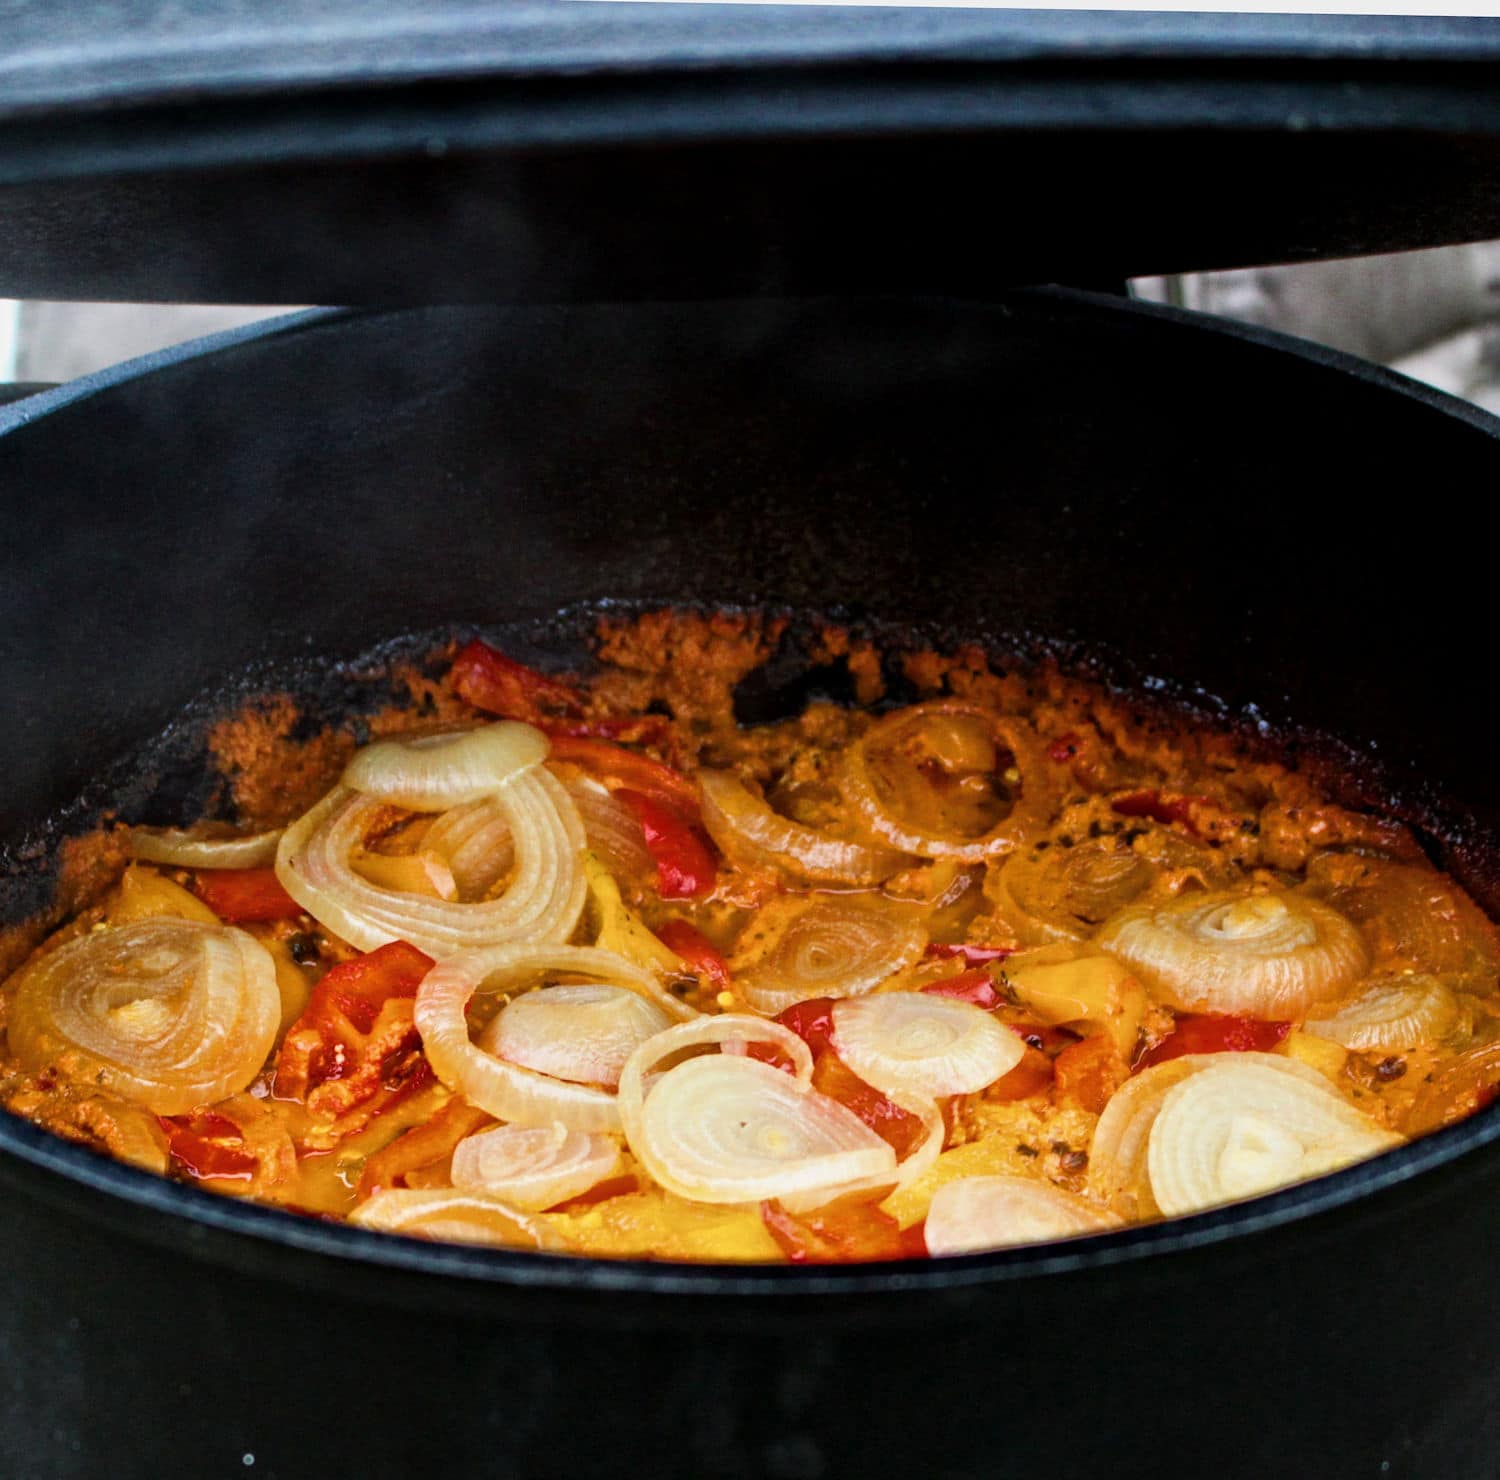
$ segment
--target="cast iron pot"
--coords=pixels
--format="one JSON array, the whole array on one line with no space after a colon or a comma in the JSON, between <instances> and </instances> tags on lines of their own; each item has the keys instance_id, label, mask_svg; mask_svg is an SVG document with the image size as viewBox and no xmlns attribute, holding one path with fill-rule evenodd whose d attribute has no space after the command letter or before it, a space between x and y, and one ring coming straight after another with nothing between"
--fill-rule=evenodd
<instances>
[{"instance_id":1,"label":"cast iron pot","mask_svg":"<svg viewBox=\"0 0 1500 1480\"><path fill-rule=\"evenodd\" d=\"M491 630L530 656L568 658L598 601L775 605L1024 648L1041 636L1152 691L1186 684L1229 719L1338 733L1376 756L1436 855L1494 904L1478 844L1500 808L1471 633L1486 630L1492 560L1467 515L1500 471L1494 422L1395 377L1295 342L1084 295L1039 291L988 304L872 300L316 314L167 353L0 412L0 707L11 915L36 901L16 872L46 859L54 817L109 759L141 744L205 691L358 682L358 668L321 668L404 631ZM1373 1163L1243 1206L1083 1243L884 1268L724 1268L590 1262L406 1242L243 1205L134 1172L1 1116L0 1472L8 1477L496 1475L869 1476L1491 1476L1500 1313L1492 1230L1500 1205L1500 1119L1487 1113ZM766 710L818 684L789 654L747 702ZM162 815L190 793L166 764L126 808Z\"/></svg>"}]
</instances>

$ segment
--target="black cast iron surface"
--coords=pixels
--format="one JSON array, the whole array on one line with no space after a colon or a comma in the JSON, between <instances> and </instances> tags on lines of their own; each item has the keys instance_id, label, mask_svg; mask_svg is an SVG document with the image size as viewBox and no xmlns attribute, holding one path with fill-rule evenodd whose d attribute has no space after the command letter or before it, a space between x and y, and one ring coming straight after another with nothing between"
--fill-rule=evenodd
<instances>
[{"instance_id":1,"label":"black cast iron surface","mask_svg":"<svg viewBox=\"0 0 1500 1480\"><path fill-rule=\"evenodd\" d=\"M97 773L224 682L359 685L369 678L327 665L406 631L454 626L506 631L539 655L576 653L577 610L610 598L795 606L1014 648L1050 643L1157 692L1176 687L1251 725L1296 719L1372 748L1452 840L1494 826L1500 800L1484 747L1452 743L1488 717L1466 633L1485 631L1488 561L1457 491L1488 486L1498 454L1489 418L1313 348L1076 295L1033 293L993 306L883 301L326 315L221 338L221 354L173 353L0 409L0 732L8 911L24 906L25 839ZM0 1223L0 1474L22 1476L557 1474L780 1476L1200 1475L1489 1476L1500 1430L1490 1397L1500 1353L1500 1284L1490 1278L1500 1122L1484 1116L1363 1168L1253 1205L1082 1245L887 1270L721 1270L583 1263L387 1241L194 1193L98 1159L8 1118L0 1126L8 1214ZM1431 488L1439 466L1445 498L1392 528L1390 502ZM144 810L183 804L165 772L131 797Z\"/></svg>"},{"instance_id":2,"label":"black cast iron surface","mask_svg":"<svg viewBox=\"0 0 1500 1480\"><path fill-rule=\"evenodd\" d=\"M1282 16L607 3L603 0L495 0L491 3L299 0L269 8L239 0L187 6L152 0L9 0L0 13L0 295L258 302L543 301L825 292L990 292L998 282L1103 283L1145 273L1352 254L1500 235L1500 21L1443 17Z\"/></svg>"}]
</instances>

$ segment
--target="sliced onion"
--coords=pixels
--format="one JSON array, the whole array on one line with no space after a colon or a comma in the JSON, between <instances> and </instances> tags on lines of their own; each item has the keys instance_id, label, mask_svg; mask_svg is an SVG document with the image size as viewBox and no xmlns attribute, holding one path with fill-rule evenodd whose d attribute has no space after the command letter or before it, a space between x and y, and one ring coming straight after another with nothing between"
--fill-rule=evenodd
<instances>
[{"instance_id":1,"label":"sliced onion","mask_svg":"<svg viewBox=\"0 0 1500 1480\"><path fill-rule=\"evenodd\" d=\"M466 1009L476 990L504 991L528 985L547 972L589 976L634 991L679 1021L697 1015L665 991L650 973L613 953L585 947L549 945L499 947L456 955L442 961L424 978L415 999L414 1018L428 1060L436 1076L448 1087L498 1119L529 1125L547 1125L557 1120L572 1129L589 1132L619 1132L622 1123L616 1097L605 1089L562 1080L497 1058L470 1040Z\"/></svg>"},{"instance_id":2,"label":"sliced onion","mask_svg":"<svg viewBox=\"0 0 1500 1480\"><path fill-rule=\"evenodd\" d=\"M839 839L781 816L730 773L701 769L696 775L701 791L704 828L729 860L744 869L779 869L807 883L877 884L908 867L911 860L900 852Z\"/></svg>"},{"instance_id":3,"label":"sliced onion","mask_svg":"<svg viewBox=\"0 0 1500 1480\"><path fill-rule=\"evenodd\" d=\"M9 1024L10 1049L28 1069L62 1066L65 1072L164 1115L177 1115L244 1090L259 1072L272 1048L281 1015L273 958L255 939L240 930L165 915L82 935L39 959L17 977Z\"/></svg>"},{"instance_id":4,"label":"sliced onion","mask_svg":"<svg viewBox=\"0 0 1500 1480\"><path fill-rule=\"evenodd\" d=\"M679 1021L654 1001L624 987L592 984L545 987L525 994L508 1003L477 1040L487 1052L515 1064L567 1081L616 1086L624 1063L640 1044Z\"/></svg>"},{"instance_id":5,"label":"sliced onion","mask_svg":"<svg viewBox=\"0 0 1500 1480\"><path fill-rule=\"evenodd\" d=\"M423 840L423 846L445 858L461 898L470 901L483 899L510 871L515 861L515 846L506 812L494 796L448 810L434 819Z\"/></svg>"},{"instance_id":6,"label":"sliced onion","mask_svg":"<svg viewBox=\"0 0 1500 1480\"><path fill-rule=\"evenodd\" d=\"M453 1152L451 1176L454 1186L461 1190L500 1198L510 1206L527 1211L540 1211L588 1191L613 1173L620 1163L620 1147L612 1137L579 1133L557 1122L545 1127L501 1126L466 1137Z\"/></svg>"},{"instance_id":7,"label":"sliced onion","mask_svg":"<svg viewBox=\"0 0 1500 1480\"><path fill-rule=\"evenodd\" d=\"M1335 1011L1307 1017L1302 1027L1304 1032L1329 1039L1353 1050L1409 1049L1439 1040L1459 1023L1461 1012L1459 1001L1451 989L1432 976L1412 974L1376 979L1366 984L1353 999L1339 1004Z\"/></svg>"},{"instance_id":8,"label":"sliced onion","mask_svg":"<svg viewBox=\"0 0 1500 1480\"><path fill-rule=\"evenodd\" d=\"M637 813L600 782L586 775L578 774L566 778L564 784L578 811L590 848L603 862L610 873L617 878L640 880L653 876L656 866L646 846L641 823Z\"/></svg>"},{"instance_id":9,"label":"sliced onion","mask_svg":"<svg viewBox=\"0 0 1500 1480\"><path fill-rule=\"evenodd\" d=\"M840 1058L861 1078L887 1095L934 1099L977 1092L988 1087L1020 1062L1025 1050L1021 1039L980 1008L968 1003L936 995L907 992L889 992L838 1002L833 1010L833 1045Z\"/></svg>"},{"instance_id":10,"label":"sliced onion","mask_svg":"<svg viewBox=\"0 0 1500 1480\"><path fill-rule=\"evenodd\" d=\"M513 779L542 763L550 747L544 732L517 721L502 721L475 728L440 734L382 739L357 751L343 773L342 785L391 805L418 812L436 812L481 800L501 790Z\"/></svg>"},{"instance_id":11,"label":"sliced onion","mask_svg":"<svg viewBox=\"0 0 1500 1480\"><path fill-rule=\"evenodd\" d=\"M1096 1125L1089 1153L1089 1192L1127 1218L1135 1220L1158 1216L1161 1211L1153 1197L1147 1167L1150 1133L1168 1092L1186 1079L1221 1060L1221 1054L1183 1055L1140 1072L1118 1089L1109 1100ZM1234 1055L1254 1060L1267 1068L1320 1087L1327 1084L1322 1075L1309 1066L1283 1055L1250 1053Z\"/></svg>"},{"instance_id":12,"label":"sliced onion","mask_svg":"<svg viewBox=\"0 0 1500 1480\"><path fill-rule=\"evenodd\" d=\"M1274 1071L1249 1054L1226 1054L1168 1090L1150 1132L1147 1162L1153 1196L1164 1214L1175 1216L1250 1197L1329 1172L1399 1144L1402 1140L1353 1108L1323 1081L1315 1083Z\"/></svg>"},{"instance_id":13,"label":"sliced onion","mask_svg":"<svg viewBox=\"0 0 1500 1480\"><path fill-rule=\"evenodd\" d=\"M1335 909L1305 896L1275 891L1256 894L1224 892L1185 895L1162 905L1134 907L1111 919L1097 938L1097 946L1131 965L1164 1001L1185 1010L1243 1014L1269 1019L1300 1018L1314 1004L1337 996L1368 969L1368 952L1358 929Z\"/></svg>"},{"instance_id":14,"label":"sliced onion","mask_svg":"<svg viewBox=\"0 0 1500 1480\"><path fill-rule=\"evenodd\" d=\"M233 869L261 867L272 863L282 833L280 829L248 835L235 835L215 824L200 824L188 829L131 828L128 835L130 854L137 859L179 867L198 869L226 868Z\"/></svg>"},{"instance_id":15,"label":"sliced onion","mask_svg":"<svg viewBox=\"0 0 1500 1480\"><path fill-rule=\"evenodd\" d=\"M726 1014L669 1030L644 1044L625 1066L620 1085L620 1110L631 1151L659 1184L679 1196L710 1203L742 1203L836 1189L867 1178L896 1179L893 1148L842 1105L810 1088L811 1057L803 1041L779 1026L744 1015ZM658 1064L691 1047L734 1040L772 1042L793 1057L795 1076L743 1055L724 1053L688 1059L647 1080L648 1073Z\"/></svg>"},{"instance_id":16,"label":"sliced onion","mask_svg":"<svg viewBox=\"0 0 1500 1480\"><path fill-rule=\"evenodd\" d=\"M927 942L919 911L875 894L832 894L774 900L761 910L743 937L729 966L738 991L753 1009L772 1017L795 1003L817 997L849 998L867 992L919 959Z\"/></svg>"},{"instance_id":17,"label":"sliced onion","mask_svg":"<svg viewBox=\"0 0 1500 1480\"><path fill-rule=\"evenodd\" d=\"M543 1222L497 1198L447 1189L390 1189L374 1194L350 1214L349 1222L359 1227L439 1241L542 1250L564 1248L563 1241Z\"/></svg>"},{"instance_id":18,"label":"sliced onion","mask_svg":"<svg viewBox=\"0 0 1500 1480\"><path fill-rule=\"evenodd\" d=\"M1156 869L1136 852L1111 838L1090 839L1069 847L1054 845L1040 851L1018 850L985 879L985 891L1024 946L1084 940L1103 922L1135 901L1155 881Z\"/></svg>"},{"instance_id":19,"label":"sliced onion","mask_svg":"<svg viewBox=\"0 0 1500 1480\"><path fill-rule=\"evenodd\" d=\"M923 1231L927 1250L934 1258L1102 1232L1120 1226L1120 1218L1055 1185L1034 1178L1011 1175L963 1177L942 1185L933 1197Z\"/></svg>"},{"instance_id":20,"label":"sliced onion","mask_svg":"<svg viewBox=\"0 0 1500 1480\"><path fill-rule=\"evenodd\" d=\"M276 873L286 891L322 924L361 950L372 950L399 938L440 959L460 951L506 943L561 941L571 933L581 913L586 890L582 861L585 838L575 807L556 778L540 766L511 780L495 798L515 841L517 863L510 884L498 899L477 903L438 900L425 895L384 889L361 878L349 861L386 804L338 787L287 830L278 851Z\"/></svg>"},{"instance_id":21,"label":"sliced onion","mask_svg":"<svg viewBox=\"0 0 1500 1480\"><path fill-rule=\"evenodd\" d=\"M870 834L894 849L921 857L977 863L1006 854L1047 824L1051 816L1053 797L1046 755L1034 732L1023 721L994 715L983 707L962 701L935 701L899 710L881 719L845 751L843 792ZM959 717L980 720L1010 752L1021 779L1021 794L1008 815L980 837L964 837L931 831L899 815L880 794L870 762L872 751L899 746L902 740L925 725L949 723Z\"/></svg>"}]
</instances>

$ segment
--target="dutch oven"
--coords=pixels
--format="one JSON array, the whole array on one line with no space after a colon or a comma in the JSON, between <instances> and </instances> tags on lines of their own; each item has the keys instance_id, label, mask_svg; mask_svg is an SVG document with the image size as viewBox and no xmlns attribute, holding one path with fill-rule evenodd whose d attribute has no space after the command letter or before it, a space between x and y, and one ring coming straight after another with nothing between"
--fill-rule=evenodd
<instances>
[{"instance_id":1,"label":"dutch oven","mask_svg":"<svg viewBox=\"0 0 1500 1480\"><path fill-rule=\"evenodd\" d=\"M813 295L664 301L648 264L611 302L527 303L313 312L149 357L0 410L0 819L7 921L34 909L61 836L90 824L115 773L126 813L173 822L202 795L202 729L223 704L288 687L330 713L368 699L382 641L482 632L529 660L580 663L599 608L748 605L837 617L890 640L982 640L1000 653L1049 653L1298 751L1359 756L1360 785L1394 797L1434 855L1494 910L1500 790L1486 737L1491 558L1473 514L1500 469L1500 423L1383 371L1295 341L1074 289L989 286L983 302L922 278L889 242L875 251L893 289L834 293L831 257L787 251ZM1499 1434L1500 1286L1490 1266L1500 1189L1500 1117L1488 1112L1373 1162L1240 1206L1087 1241L891 1267L736 1268L596 1262L413 1242L289 1216L159 1180L0 1117L0 1470L6 1477L407 1475L969 1476L1491 1476ZM194 148L240 137L237 109L302 119L310 138L282 180L339 173L321 108L368 143L350 178L378 182L382 109L458 106L428 71L413 92L399 78L241 91L211 76L134 101L81 74L31 107L30 143L0 127L11 193L62 240L68 212L177 201L268 173ZM723 22L743 51L738 85L759 86L754 41L823 100L902 77L999 103L1046 84L1090 34L1075 21L882 20L889 54L839 66L853 21ZM1122 89L1172 68L1226 105L1258 69L1336 98L1337 79L1391 62L1359 27L1276 30L1115 20L1101 75ZM298 242L268 264L264 229L253 251L220 237L198 278L302 296L345 273L408 288L410 262L346 248L321 280ZM1489 150L1486 118L1465 133L1462 88L1483 78L1486 50L1465 27L1414 28L1422 78L1453 104L1444 167ZM15 231L0 230L0 283L105 286L119 265L95 239L28 268ZM436 153L419 166L396 131L390 157L429 223L474 196ZM1461 210L1392 225L1405 242L1500 227L1488 181L1467 175ZM752 701L772 710L812 682L790 647ZM613 252L639 265L648 230L624 245L602 234L572 281L603 281ZM102 138L133 148L136 104L159 127L152 161L90 155ZM437 239L425 299L483 255ZM518 159L488 138L469 162L492 186ZM165 241L163 272L187 271L197 221ZM559 123L569 91L562 66L532 114ZM968 138L971 162L1015 137L995 119ZM931 139L910 119L893 142L912 170ZM1097 254L1089 277L1176 264ZM1327 144L1358 154L1358 126L1329 116ZM605 88L650 90L627 56ZM315 222L314 193L291 191L293 226ZM1343 215L1308 250L1349 245ZM945 57L912 52L919 37L947 37ZM766 216L768 238L815 240ZM1239 251L1224 221L1212 259ZM1405 160L1422 142L1397 120Z\"/></svg>"}]
</instances>

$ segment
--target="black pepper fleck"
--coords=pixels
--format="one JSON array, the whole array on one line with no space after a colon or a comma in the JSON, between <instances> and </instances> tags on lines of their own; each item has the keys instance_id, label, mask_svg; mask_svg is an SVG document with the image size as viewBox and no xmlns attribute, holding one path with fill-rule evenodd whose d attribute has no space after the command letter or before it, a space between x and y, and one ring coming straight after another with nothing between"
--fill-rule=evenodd
<instances>
[{"instance_id":1,"label":"black pepper fleck","mask_svg":"<svg viewBox=\"0 0 1500 1480\"><path fill-rule=\"evenodd\" d=\"M320 940L316 935L308 932L299 932L288 938L288 948L293 960L299 965L312 965L320 959Z\"/></svg>"}]
</instances>

